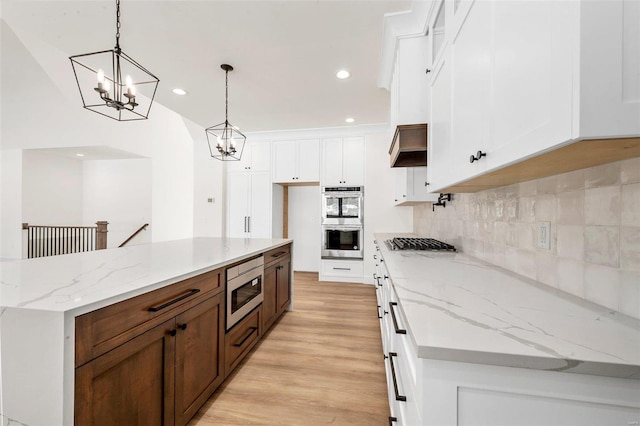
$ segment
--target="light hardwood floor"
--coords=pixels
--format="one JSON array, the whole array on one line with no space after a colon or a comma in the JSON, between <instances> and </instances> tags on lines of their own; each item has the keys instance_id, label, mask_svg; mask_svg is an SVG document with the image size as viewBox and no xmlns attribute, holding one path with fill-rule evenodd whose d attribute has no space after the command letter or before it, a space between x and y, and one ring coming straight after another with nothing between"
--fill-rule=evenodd
<instances>
[{"instance_id":1,"label":"light hardwood floor","mask_svg":"<svg viewBox=\"0 0 640 426\"><path fill-rule=\"evenodd\" d=\"M375 288L371 285L318 282L318 275L311 273L295 273L294 286L294 311L285 313L258 345L197 414L188 426L230 425L388 425L389 412L379 325L377 318Z\"/></svg>"}]
</instances>

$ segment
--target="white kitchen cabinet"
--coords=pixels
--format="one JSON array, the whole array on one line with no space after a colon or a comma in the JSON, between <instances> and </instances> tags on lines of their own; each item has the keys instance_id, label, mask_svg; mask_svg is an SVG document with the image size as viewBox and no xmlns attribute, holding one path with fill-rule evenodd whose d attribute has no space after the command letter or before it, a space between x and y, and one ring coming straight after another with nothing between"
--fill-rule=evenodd
<instances>
[{"instance_id":1,"label":"white kitchen cabinet","mask_svg":"<svg viewBox=\"0 0 640 426\"><path fill-rule=\"evenodd\" d=\"M363 272L364 274L363 260L359 259L355 260L341 259L321 259L321 264L319 278L320 281L351 282L363 282Z\"/></svg>"},{"instance_id":2,"label":"white kitchen cabinet","mask_svg":"<svg viewBox=\"0 0 640 426\"><path fill-rule=\"evenodd\" d=\"M340 138L326 139L322 141L322 186L355 186L364 184L364 138L360 137L354 137L350 138Z\"/></svg>"},{"instance_id":3,"label":"white kitchen cabinet","mask_svg":"<svg viewBox=\"0 0 640 426\"><path fill-rule=\"evenodd\" d=\"M240 161L230 161L226 163L228 172L253 171L258 172L271 170L271 142L246 142Z\"/></svg>"},{"instance_id":4,"label":"white kitchen cabinet","mask_svg":"<svg viewBox=\"0 0 640 426\"><path fill-rule=\"evenodd\" d=\"M395 189L394 202L395 206L410 205L427 202L434 202L438 200L438 194L428 193L427 167L401 167L399 168L394 168L393 171L395 182Z\"/></svg>"},{"instance_id":5,"label":"white kitchen cabinet","mask_svg":"<svg viewBox=\"0 0 640 426\"><path fill-rule=\"evenodd\" d=\"M413 37L398 39L398 49L393 78L390 90L391 98L391 108L390 112L391 122L391 127L394 128L398 125L409 124L427 123L429 118L428 112L430 92L429 80L426 71L430 66L429 45L429 37L425 36Z\"/></svg>"},{"instance_id":6,"label":"white kitchen cabinet","mask_svg":"<svg viewBox=\"0 0 640 426\"><path fill-rule=\"evenodd\" d=\"M273 143L273 183L288 183L319 182L320 178L320 143L318 139L311 140L277 141Z\"/></svg>"},{"instance_id":7,"label":"white kitchen cabinet","mask_svg":"<svg viewBox=\"0 0 640 426\"><path fill-rule=\"evenodd\" d=\"M636 0L559 2L522 1L512 2L495 0L485 1L466 0L459 2L442 2L443 18L435 5L429 28L434 37L444 27L444 35L432 47L441 51L433 56L434 70L431 74L431 111L429 143L429 180L435 192L581 139L606 139L640 136L640 54L640 6ZM470 157L480 151L487 154L478 161L470 162ZM444 19L445 25L436 22Z\"/></svg>"},{"instance_id":8,"label":"white kitchen cabinet","mask_svg":"<svg viewBox=\"0 0 640 426\"><path fill-rule=\"evenodd\" d=\"M272 187L270 172L257 172L253 173L239 172L227 173L227 236L233 238L271 238L272 212Z\"/></svg>"}]
</instances>

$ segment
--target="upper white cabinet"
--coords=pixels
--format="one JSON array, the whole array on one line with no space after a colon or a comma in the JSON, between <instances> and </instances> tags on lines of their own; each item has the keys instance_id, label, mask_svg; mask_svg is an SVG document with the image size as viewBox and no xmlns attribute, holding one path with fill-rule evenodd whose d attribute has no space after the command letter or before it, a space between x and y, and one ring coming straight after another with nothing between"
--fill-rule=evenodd
<instances>
[{"instance_id":1,"label":"upper white cabinet","mask_svg":"<svg viewBox=\"0 0 640 426\"><path fill-rule=\"evenodd\" d=\"M428 156L430 189L437 191L579 139L628 137L640 135L640 4L635 0L597 1L535 1L466 0L436 2L429 23L432 36L433 70L429 75L431 92L429 149Z\"/></svg>"},{"instance_id":2,"label":"upper white cabinet","mask_svg":"<svg viewBox=\"0 0 640 426\"><path fill-rule=\"evenodd\" d=\"M360 137L343 138L326 139L322 141L322 185L326 186L357 185L364 185L364 138Z\"/></svg>"},{"instance_id":3,"label":"upper white cabinet","mask_svg":"<svg viewBox=\"0 0 640 426\"><path fill-rule=\"evenodd\" d=\"M390 90L391 96L391 106L390 115L391 127L394 128L398 125L427 123L429 116L428 112L430 87L426 71L430 67L429 52L429 38L424 36L399 39L396 61Z\"/></svg>"},{"instance_id":4,"label":"upper white cabinet","mask_svg":"<svg viewBox=\"0 0 640 426\"><path fill-rule=\"evenodd\" d=\"M227 162L227 169L229 172L246 171L267 171L271 170L271 143L262 141L263 142L246 142L244 148L240 161L231 161Z\"/></svg>"},{"instance_id":5,"label":"upper white cabinet","mask_svg":"<svg viewBox=\"0 0 640 426\"><path fill-rule=\"evenodd\" d=\"M395 184L394 204L397 206L408 205L414 205L420 203L437 201L439 194L428 193L427 171L427 167L401 167L393 169Z\"/></svg>"},{"instance_id":6,"label":"upper white cabinet","mask_svg":"<svg viewBox=\"0 0 640 426\"><path fill-rule=\"evenodd\" d=\"M288 183L319 182L320 178L320 143L318 139L311 140L279 141L273 143L273 183Z\"/></svg>"}]
</instances>

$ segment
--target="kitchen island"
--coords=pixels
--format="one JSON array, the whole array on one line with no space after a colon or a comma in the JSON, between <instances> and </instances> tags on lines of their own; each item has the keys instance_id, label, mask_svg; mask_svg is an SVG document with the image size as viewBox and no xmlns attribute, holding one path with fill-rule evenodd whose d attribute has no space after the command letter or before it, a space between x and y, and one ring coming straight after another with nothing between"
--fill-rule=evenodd
<instances>
[{"instance_id":1,"label":"kitchen island","mask_svg":"<svg viewBox=\"0 0 640 426\"><path fill-rule=\"evenodd\" d=\"M400 424L448 425L459 424L613 424L630 425L640 421L640 321L580 299L461 253L392 250L384 242L399 235L376 234L377 245L375 282L378 289L383 347L387 357L391 412Z\"/></svg>"},{"instance_id":2,"label":"kitchen island","mask_svg":"<svg viewBox=\"0 0 640 426\"><path fill-rule=\"evenodd\" d=\"M280 254L292 241L284 239L239 239L195 238L52 257L0 263L0 319L1 395L3 424L56 426L74 424L75 371L78 366L76 342L76 321L84 315L108 307L184 284L192 292L200 277L212 277L210 288L204 288L200 294L209 294L223 300L225 267L267 252ZM294 297L290 292L287 302L291 303ZM176 311L176 315L185 313Z\"/></svg>"}]
</instances>

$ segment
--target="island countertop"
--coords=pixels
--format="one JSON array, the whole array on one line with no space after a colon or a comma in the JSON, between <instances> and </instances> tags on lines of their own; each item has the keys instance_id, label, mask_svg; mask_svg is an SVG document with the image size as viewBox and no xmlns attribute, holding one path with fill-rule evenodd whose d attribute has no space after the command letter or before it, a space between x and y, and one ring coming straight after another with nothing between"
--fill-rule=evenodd
<instances>
[{"instance_id":1,"label":"island countertop","mask_svg":"<svg viewBox=\"0 0 640 426\"><path fill-rule=\"evenodd\" d=\"M0 308L16 308L66 313L77 315L183 280L196 275L228 265L237 261L292 242L288 239L198 238L162 242L73 254L5 262L0 263Z\"/></svg>"},{"instance_id":2,"label":"island countertop","mask_svg":"<svg viewBox=\"0 0 640 426\"><path fill-rule=\"evenodd\" d=\"M383 242L398 235L376 234L376 239L399 301L417 357L444 360L636 379L640 379L640 321L562 292L462 253L417 251L392 251Z\"/></svg>"}]
</instances>

